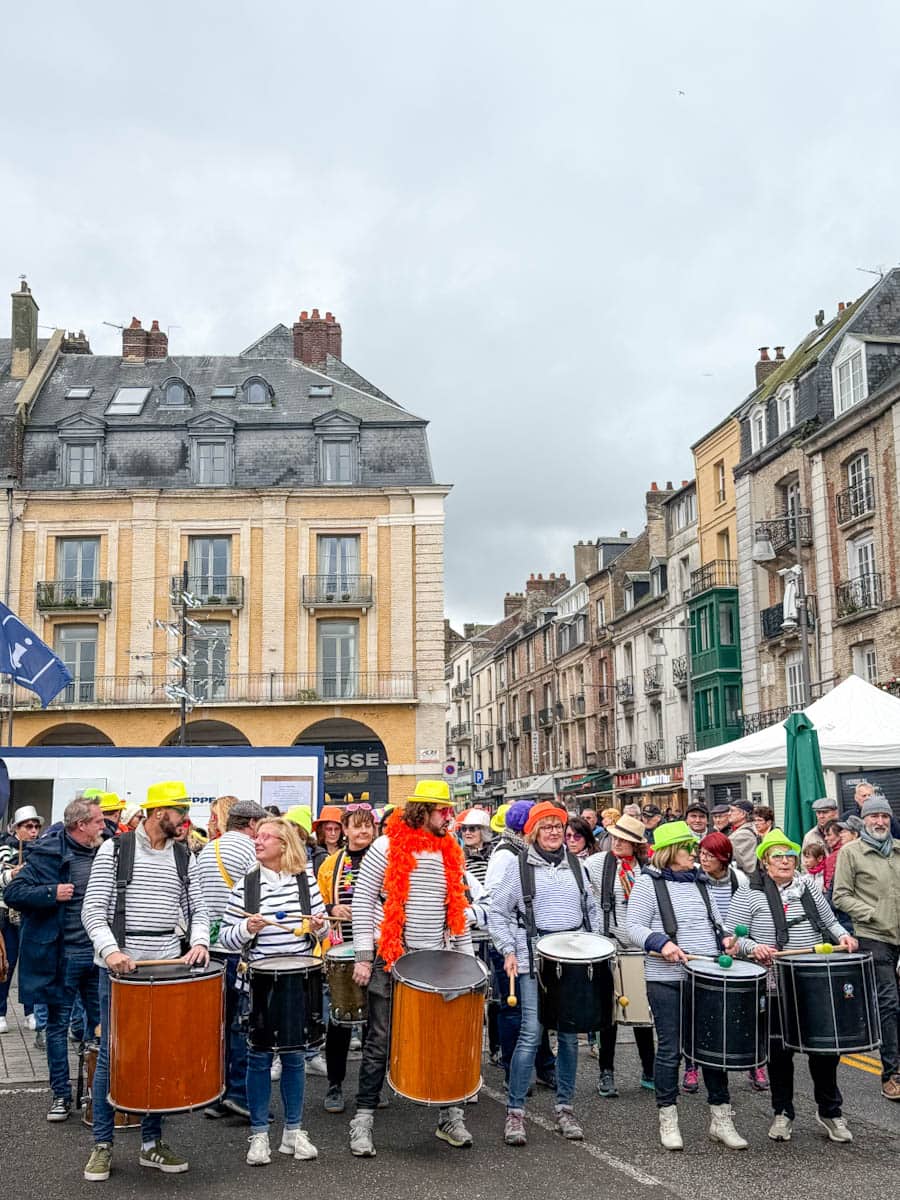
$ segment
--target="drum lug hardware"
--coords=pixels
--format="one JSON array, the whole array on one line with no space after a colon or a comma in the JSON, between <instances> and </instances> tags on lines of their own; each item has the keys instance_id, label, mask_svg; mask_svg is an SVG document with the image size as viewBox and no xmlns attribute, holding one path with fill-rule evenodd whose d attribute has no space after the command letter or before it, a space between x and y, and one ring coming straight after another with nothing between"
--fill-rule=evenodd
<instances>
[{"instance_id":1,"label":"drum lug hardware","mask_svg":"<svg viewBox=\"0 0 900 1200\"><path fill-rule=\"evenodd\" d=\"M588 963L587 973L589 982L593 980L593 963Z\"/></svg>"},{"instance_id":2,"label":"drum lug hardware","mask_svg":"<svg viewBox=\"0 0 900 1200\"><path fill-rule=\"evenodd\" d=\"M562 978L562 965L561 961L557 961L556 966L556 970L557 978L560 979Z\"/></svg>"}]
</instances>

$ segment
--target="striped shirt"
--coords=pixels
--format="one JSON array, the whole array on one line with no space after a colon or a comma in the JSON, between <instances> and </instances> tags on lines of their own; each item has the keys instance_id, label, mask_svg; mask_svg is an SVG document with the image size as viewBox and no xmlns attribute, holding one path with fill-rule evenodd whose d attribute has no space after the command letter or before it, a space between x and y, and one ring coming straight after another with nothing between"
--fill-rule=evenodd
<instances>
[{"instance_id":1,"label":"striped shirt","mask_svg":"<svg viewBox=\"0 0 900 1200\"><path fill-rule=\"evenodd\" d=\"M463 846L467 872L476 879L480 884L484 885L492 849L488 846L479 850L469 850Z\"/></svg>"},{"instance_id":2,"label":"striped shirt","mask_svg":"<svg viewBox=\"0 0 900 1200\"><path fill-rule=\"evenodd\" d=\"M559 864L551 864L529 846L526 861L534 867L534 891L533 910L536 928L544 934L583 928L581 896L575 876L565 856ZM492 889L488 925L496 950L503 955L514 953L521 964L529 961L526 929L520 922L520 915L524 920L525 906L522 890L519 855L503 852L503 871ZM578 869L583 873L590 929L598 931L598 913L587 874L582 860L576 860Z\"/></svg>"},{"instance_id":3,"label":"striped shirt","mask_svg":"<svg viewBox=\"0 0 900 1200\"><path fill-rule=\"evenodd\" d=\"M613 908L610 914L610 935L626 946L629 940L625 931L627 903L619 874L619 865L617 860L614 876L613 895ZM612 851L604 851L587 858L586 867L600 914L599 919L601 933L604 926L604 915L602 911L601 885L605 863ZM632 859L635 884L640 875L641 867L636 857Z\"/></svg>"},{"instance_id":4,"label":"striped shirt","mask_svg":"<svg viewBox=\"0 0 900 1200\"><path fill-rule=\"evenodd\" d=\"M93 944L96 964L104 966L107 955L122 949L133 959L181 957L180 930L189 929L190 945L209 946L209 922L206 905L200 887L199 874L195 856L189 855L187 887L183 885L178 873L173 842L169 840L162 849L153 849L141 824L135 832L135 853L132 877L125 894L126 935L124 947L118 946L112 928L116 905L116 838L103 842L95 856L82 907L82 922Z\"/></svg>"},{"instance_id":5,"label":"striped shirt","mask_svg":"<svg viewBox=\"0 0 900 1200\"><path fill-rule=\"evenodd\" d=\"M204 846L197 858L201 890L205 899L211 923L221 922L233 887L256 862L255 844L252 838L241 832L232 829ZM217 846L221 855L223 868L231 880L230 884L225 880L219 867L216 851Z\"/></svg>"},{"instance_id":6,"label":"striped shirt","mask_svg":"<svg viewBox=\"0 0 900 1200\"><path fill-rule=\"evenodd\" d=\"M714 956L719 954L719 946L704 903L696 883L689 880L682 881L666 880L665 884L671 900L677 924L677 945L687 953ZM645 869L633 888L626 915L625 935L631 944L646 951L659 951L667 939L659 911L653 879L660 874L650 867ZM684 974L683 965L652 957L645 958L645 976L648 981L679 983Z\"/></svg>"},{"instance_id":7,"label":"striped shirt","mask_svg":"<svg viewBox=\"0 0 900 1200\"><path fill-rule=\"evenodd\" d=\"M404 943L408 950L437 949L450 948L469 953L474 953L469 930L458 936L449 936L446 927L446 885L442 854L437 851L427 851L415 854L416 864L410 875L404 934ZM372 961L379 940L383 915L382 894L391 840L385 835L375 840L364 857L356 882L352 905L354 944L357 961ZM477 923L477 915L469 909L469 924Z\"/></svg>"},{"instance_id":8,"label":"striped shirt","mask_svg":"<svg viewBox=\"0 0 900 1200\"><path fill-rule=\"evenodd\" d=\"M820 933L806 917L800 896L804 888L812 897L819 915L836 944L846 933L821 891L805 876L795 875L793 882L779 890L788 926L788 947L792 949L811 948L822 941ZM729 923L732 929L740 923L749 927L750 935L738 939L737 948L740 954L749 956L757 945L776 946L775 924L766 894L762 891L741 886L735 894L729 909ZM775 967L769 967L769 987L774 990L777 980Z\"/></svg>"},{"instance_id":9,"label":"striped shirt","mask_svg":"<svg viewBox=\"0 0 900 1200\"><path fill-rule=\"evenodd\" d=\"M487 868L484 881L484 887L490 893L503 874L505 868L511 859L516 859L519 853L524 853L527 847L525 840L519 835L507 830L499 841L495 843Z\"/></svg>"},{"instance_id":10,"label":"striped shirt","mask_svg":"<svg viewBox=\"0 0 900 1200\"><path fill-rule=\"evenodd\" d=\"M259 914L280 922L277 926L263 926L250 950L248 958L252 962L265 957L296 954L311 954L316 946L316 939L308 933L296 938L292 930L301 926L298 885L295 876L286 872L275 872L260 865L260 891ZM224 950L235 953L240 952L255 936L248 930L248 919L241 915L245 909L244 882L240 879L231 891L220 929L218 945ZM310 859L305 869L310 891L310 915L325 915L325 911ZM284 918L277 918L277 912L285 912Z\"/></svg>"}]
</instances>

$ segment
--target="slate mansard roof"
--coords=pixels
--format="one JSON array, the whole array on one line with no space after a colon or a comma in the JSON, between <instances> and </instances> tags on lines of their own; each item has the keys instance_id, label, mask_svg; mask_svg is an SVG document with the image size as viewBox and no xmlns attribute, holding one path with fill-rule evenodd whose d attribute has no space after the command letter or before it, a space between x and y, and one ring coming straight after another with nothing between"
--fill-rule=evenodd
<instances>
[{"instance_id":1,"label":"slate mansard roof","mask_svg":"<svg viewBox=\"0 0 900 1200\"><path fill-rule=\"evenodd\" d=\"M291 332L278 325L237 356L174 356L135 364L116 356L62 354L31 407L26 428L22 485L33 490L61 488L61 449L65 436L88 436L93 429L103 439L104 487L188 488L191 484L190 447L192 437L222 434L234 443L234 487L304 487L320 485L316 429L359 436L359 487L420 486L434 484L424 419L410 413L332 355L321 369L294 360ZM147 387L151 390L138 415L113 415L106 411L118 387ZM190 388L188 405L174 407L165 405L165 383L178 379ZM268 404L248 404L243 388L253 378L263 379L271 391ZM89 398L66 398L72 388L93 388ZM236 387L235 397L213 397L213 389Z\"/></svg>"}]
</instances>

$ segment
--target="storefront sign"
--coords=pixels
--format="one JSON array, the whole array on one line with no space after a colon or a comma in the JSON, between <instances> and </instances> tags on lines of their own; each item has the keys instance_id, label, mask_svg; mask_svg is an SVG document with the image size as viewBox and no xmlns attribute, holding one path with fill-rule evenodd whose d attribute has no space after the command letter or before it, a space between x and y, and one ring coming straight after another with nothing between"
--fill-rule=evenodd
<instances>
[{"instance_id":1,"label":"storefront sign","mask_svg":"<svg viewBox=\"0 0 900 1200\"><path fill-rule=\"evenodd\" d=\"M505 788L507 795L512 796L538 794L545 794L552 795L556 793L552 776L546 775L519 778L509 780Z\"/></svg>"}]
</instances>

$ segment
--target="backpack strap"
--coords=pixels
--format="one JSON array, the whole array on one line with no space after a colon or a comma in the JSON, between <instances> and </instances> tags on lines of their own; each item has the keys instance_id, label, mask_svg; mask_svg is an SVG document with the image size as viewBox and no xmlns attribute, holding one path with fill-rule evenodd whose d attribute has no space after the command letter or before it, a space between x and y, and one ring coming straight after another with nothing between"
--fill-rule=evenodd
<instances>
[{"instance_id":1,"label":"backpack strap","mask_svg":"<svg viewBox=\"0 0 900 1200\"><path fill-rule=\"evenodd\" d=\"M725 930L715 915L712 906L709 890L703 882L697 879L697 886L706 909L707 915L714 932L720 952L724 949L723 943L723 939L725 935ZM734 894L734 888L731 893Z\"/></svg>"},{"instance_id":2,"label":"backpack strap","mask_svg":"<svg viewBox=\"0 0 900 1200\"><path fill-rule=\"evenodd\" d=\"M789 936L785 911L778 888L769 875L765 874L762 878L762 890L768 903L775 930L776 947L780 950L785 949Z\"/></svg>"},{"instance_id":3,"label":"backpack strap","mask_svg":"<svg viewBox=\"0 0 900 1200\"><path fill-rule=\"evenodd\" d=\"M113 854L115 862L115 905L112 926L113 936L120 951L124 951L126 936L126 913L125 908L127 888L132 879L135 855L135 834L133 830L122 834L113 841Z\"/></svg>"},{"instance_id":4,"label":"backpack strap","mask_svg":"<svg viewBox=\"0 0 900 1200\"><path fill-rule=\"evenodd\" d=\"M294 877L297 884L300 907L300 913L311 914L311 891L308 876L305 870Z\"/></svg>"},{"instance_id":5,"label":"backpack strap","mask_svg":"<svg viewBox=\"0 0 900 1200\"><path fill-rule=\"evenodd\" d=\"M590 921L587 892L584 880L584 871L580 860L570 851L566 850L566 855L569 867L575 878L579 893L579 897L582 915L582 926L585 931L590 931Z\"/></svg>"},{"instance_id":6,"label":"backpack strap","mask_svg":"<svg viewBox=\"0 0 900 1200\"><path fill-rule=\"evenodd\" d=\"M616 859L612 852L608 851L603 866L600 883L600 902L603 915L604 935L609 936L612 915L615 909L615 887Z\"/></svg>"},{"instance_id":7,"label":"backpack strap","mask_svg":"<svg viewBox=\"0 0 900 1200\"><path fill-rule=\"evenodd\" d=\"M660 875L653 873L651 878L656 898L658 909L665 933L671 941L677 944L677 937L678 927L670 895L665 881Z\"/></svg>"},{"instance_id":8,"label":"backpack strap","mask_svg":"<svg viewBox=\"0 0 900 1200\"><path fill-rule=\"evenodd\" d=\"M808 888L804 887L800 899L807 919L819 935L823 942L833 944L833 936L819 913L813 896Z\"/></svg>"},{"instance_id":9,"label":"backpack strap","mask_svg":"<svg viewBox=\"0 0 900 1200\"><path fill-rule=\"evenodd\" d=\"M534 963L533 942L537 935L537 930L533 908L533 903L535 892L535 874L533 865L527 861L527 854L521 853L518 857L520 880L524 909L522 920L525 930L529 961L529 975L534 977Z\"/></svg>"},{"instance_id":10,"label":"backpack strap","mask_svg":"<svg viewBox=\"0 0 900 1200\"><path fill-rule=\"evenodd\" d=\"M339 887L346 851L342 849L338 851L332 873L331 886L331 901L332 905L340 903L339 894Z\"/></svg>"}]
</instances>

